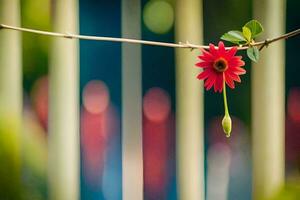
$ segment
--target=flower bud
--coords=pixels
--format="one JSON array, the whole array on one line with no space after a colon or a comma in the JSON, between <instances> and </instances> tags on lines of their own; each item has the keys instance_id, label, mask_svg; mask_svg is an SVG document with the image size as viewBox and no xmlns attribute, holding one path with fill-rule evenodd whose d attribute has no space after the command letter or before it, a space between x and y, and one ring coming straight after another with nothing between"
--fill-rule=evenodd
<instances>
[{"instance_id":1,"label":"flower bud","mask_svg":"<svg viewBox=\"0 0 300 200\"><path fill-rule=\"evenodd\" d=\"M222 124L223 130L226 135L226 137L230 137L230 135L232 127L232 123L231 119L229 115L225 115L222 121Z\"/></svg>"}]
</instances>

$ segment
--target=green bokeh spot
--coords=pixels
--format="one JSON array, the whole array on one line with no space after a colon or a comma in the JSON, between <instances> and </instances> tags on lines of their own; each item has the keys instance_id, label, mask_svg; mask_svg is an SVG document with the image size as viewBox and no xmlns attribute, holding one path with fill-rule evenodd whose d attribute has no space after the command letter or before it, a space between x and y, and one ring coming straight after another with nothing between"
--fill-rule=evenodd
<instances>
[{"instance_id":1,"label":"green bokeh spot","mask_svg":"<svg viewBox=\"0 0 300 200\"><path fill-rule=\"evenodd\" d=\"M168 32L172 28L174 21L174 13L172 5L169 3L165 1L159 0L150 0L145 6L143 12L143 19L146 26L149 30L155 33L160 34L164 34Z\"/></svg>"}]
</instances>

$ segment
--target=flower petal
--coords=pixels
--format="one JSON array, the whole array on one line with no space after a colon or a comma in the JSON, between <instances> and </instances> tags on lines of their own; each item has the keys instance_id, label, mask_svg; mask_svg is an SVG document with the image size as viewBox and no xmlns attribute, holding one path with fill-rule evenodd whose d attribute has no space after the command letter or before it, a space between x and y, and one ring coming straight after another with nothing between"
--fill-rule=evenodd
<instances>
[{"instance_id":1,"label":"flower petal","mask_svg":"<svg viewBox=\"0 0 300 200\"><path fill-rule=\"evenodd\" d=\"M209 62L206 61L202 62L196 63L196 66L203 68L211 67L212 66L212 62Z\"/></svg>"},{"instance_id":2,"label":"flower petal","mask_svg":"<svg viewBox=\"0 0 300 200\"><path fill-rule=\"evenodd\" d=\"M222 92L223 84L223 73L221 73L217 75L216 80L214 84L214 91L217 92L217 91Z\"/></svg>"},{"instance_id":3,"label":"flower petal","mask_svg":"<svg viewBox=\"0 0 300 200\"><path fill-rule=\"evenodd\" d=\"M233 67L235 68L231 68L231 71L238 75L246 74L246 70L240 67Z\"/></svg>"},{"instance_id":4,"label":"flower petal","mask_svg":"<svg viewBox=\"0 0 300 200\"><path fill-rule=\"evenodd\" d=\"M209 46L210 53L215 57L218 57L218 51L216 50L214 45L210 43Z\"/></svg>"},{"instance_id":5,"label":"flower petal","mask_svg":"<svg viewBox=\"0 0 300 200\"><path fill-rule=\"evenodd\" d=\"M216 76L213 72L210 77L209 76L205 82L204 87L206 87L206 90L212 89L210 88L214 85L216 78Z\"/></svg>"},{"instance_id":6,"label":"flower petal","mask_svg":"<svg viewBox=\"0 0 300 200\"><path fill-rule=\"evenodd\" d=\"M226 53L226 58L229 60L236 54L237 50L237 48L235 47L233 47L229 49Z\"/></svg>"},{"instance_id":7,"label":"flower petal","mask_svg":"<svg viewBox=\"0 0 300 200\"><path fill-rule=\"evenodd\" d=\"M237 82L241 82L241 80L239 76L240 75L235 74L235 73L228 70L227 72L226 70L226 74L232 79Z\"/></svg>"},{"instance_id":8,"label":"flower petal","mask_svg":"<svg viewBox=\"0 0 300 200\"><path fill-rule=\"evenodd\" d=\"M225 75L225 79L226 83L230 88L234 89L235 87L234 81L232 80L230 76L226 73L224 73Z\"/></svg>"},{"instance_id":9,"label":"flower petal","mask_svg":"<svg viewBox=\"0 0 300 200\"><path fill-rule=\"evenodd\" d=\"M196 77L201 80L201 79L205 79L209 77L211 73L212 73L210 69L207 69L203 71Z\"/></svg>"},{"instance_id":10,"label":"flower petal","mask_svg":"<svg viewBox=\"0 0 300 200\"><path fill-rule=\"evenodd\" d=\"M203 49L200 51L202 51L202 55L198 56L198 58L204 61L213 61L213 55L209 52Z\"/></svg>"},{"instance_id":11,"label":"flower petal","mask_svg":"<svg viewBox=\"0 0 300 200\"><path fill-rule=\"evenodd\" d=\"M219 56L224 56L225 52L225 47L223 42L221 40L218 45L218 50Z\"/></svg>"},{"instance_id":12,"label":"flower petal","mask_svg":"<svg viewBox=\"0 0 300 200\"><path fill-rule=\"evenodd\" d=\"M229 67L240 67L245 65L245 62L241 60L241 57L239 56L235 56L230 59L228 65L229 63Z\"/></svg>"}]
</instances>

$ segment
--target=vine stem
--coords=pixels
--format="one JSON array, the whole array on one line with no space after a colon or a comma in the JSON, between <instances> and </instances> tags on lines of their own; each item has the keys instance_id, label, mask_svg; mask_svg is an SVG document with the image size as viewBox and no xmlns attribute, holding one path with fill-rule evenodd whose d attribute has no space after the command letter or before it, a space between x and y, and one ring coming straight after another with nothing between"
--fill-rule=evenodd
<instances>
[{"instance_id":1,"label":"vine stem","mask_svg":"<svg viewBox=\"0 0 300 200\"><path fill-rule=\"evenodd\" d=\"M187 41L186 42L172 43L162 42L143 40L132 39L126 38L106 37L94 36L84 35L80 35L69 33L64 33L45 31L35 29L25 28L14 26L2 24L0 24L0 30L3 29L8 29L17 31L26 32L37 34L63 38L72 39L86 40L103 41L114 42L129 43L149 45L156 46L161 46L175 48L185 48L193 50L194 49L207 49L210 47L206 45L202 45L192 44ZM287 33L277 37L270 39L265 39L267 40L252 43L251 46L259 46L261 49L266 46L272 43L283 39L287 39L296 35L300 34L300 28L295 30ZM244 50L249 48L248 44L245 46L238 46L237 49L240 50ZM226 47L226 49L229 49L233 47L233 46L229 47Z\"/></svg>"}]
</instances>

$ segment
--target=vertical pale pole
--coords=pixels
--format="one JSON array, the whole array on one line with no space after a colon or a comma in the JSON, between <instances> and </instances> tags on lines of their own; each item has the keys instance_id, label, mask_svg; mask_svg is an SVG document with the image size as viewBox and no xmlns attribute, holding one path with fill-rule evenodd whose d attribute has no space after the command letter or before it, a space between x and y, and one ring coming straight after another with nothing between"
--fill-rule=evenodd
<instances>
[{"instance_id":1,"label":"vertical pale pole","mask_svg":"<svg viewBox=\"0 0 300 200\"><path fill-rule=\"evenodd\" d=\"M79 85L78 62L79 58L78 49L78 41L64 38L53 38L49 74L50 72L50 98L49 133L49 189L50 199L61 200L65 200L70 199L74 200L79 199L79 160L80 156L79 147L79 93L78 95ZM56 0L54 4L54 31L66 33L78 33L78 9L77 0Z\"/></svg>"},{"instance_id":2,"label":"vertical pale pole","mask_svg":"<svg viewBox=\"0 0 300 200\"><path fill-rule=\"evenodd\" d=\"M284 106L285 88L284 79L285 57L284 40L272 44L267 48L262 50L259 62L253 65L252 70L252 122L253 140L252 144L253 154L253 191L254 199L257 200L269 198L283 186L284 182L284 135L285 111ZM281 35L285 32L285 0L254 0L254 17L262 23L265 29L264 37L270 38Z\"/></svg>"},{"instance_id":3,"label":"vertical pale pole","mask_svg":"<svg viewBox=\"0 0 300 200\"><path fill-rule=\"evenodd\" d=\"M141 107L142 109L141 66L141 46L134 44L127 44L123 43L122 46L122 118L122 150L123 196L124 200L143 200L143 169L142 146L142 122L141 118L142 112ZM140 26L141 22L141 9L140 0L122 0L122 37L141 39L141 30Z\"/></svg>"},{"instance_id":4,"label":"vertical pale pole","mask_svg":"<svg viewBox=\"0 0 300 200\"><path fill-rule=\"evenodd\" d=\"M199 50L190 51L189 49L176 49L176 131L177 165L178 186L179 200L204 200L204 153L203 146L204 140L203 115L204 111L203 106L203 86L202 82L196 79L199 69L195 67ZM203 40L202 39L202 0L176 0L175 21L175 33L177 42L189 42L197 44L202 44Z\"/></svg>"},{"instance_id":5,"label":"vertical pale pole","mask_svg":"<svg viewBox=\"0 0 300 200\"><path fill-rule=\"evenodd\" d=\"M16 31L5 30L1 30L0 35L0 86L0 98L1 106L3 105L11 113L17 116L19 121L21 117L22 103L22 71L21 44L21 40L20 33ZM6 24L17 26L20 26L20 15L19 0L0 0L0 22Z\"/></svg>"},{"instance_id":6,"label":"vertical pale pole","mask_svg":"<svg viewBox=\"0 0 300 200\"><path fill-rule=\"evenodd\" d=\"M19 32L7 30L0 30L0 152L1 166L0 173L1 177L0 184L0 197L7 199L20 199L20 182L21 178L20 165L20 146L21 144L20 137L22 118L22 66L21 43L21 35ZM0 0L0 23L3 23L15 26L20 26L20 4L19 0Z\"/></svg>"}]
</instances>

